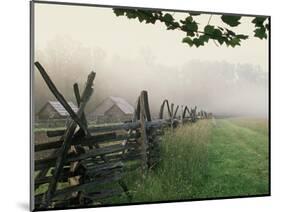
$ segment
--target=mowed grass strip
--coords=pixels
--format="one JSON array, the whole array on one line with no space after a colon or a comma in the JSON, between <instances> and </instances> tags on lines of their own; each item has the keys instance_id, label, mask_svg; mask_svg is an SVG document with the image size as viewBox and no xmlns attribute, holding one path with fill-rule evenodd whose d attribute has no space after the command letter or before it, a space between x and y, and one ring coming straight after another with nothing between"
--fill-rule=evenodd
<instances>
[{"instance_id":1,"label":"mowed grass strip","mask_svg":"<svg viewBox=\"0 0 281 212\"><path fill-rule=\"evenodd\" d=\"M182 200L203 198L226 197L268 194L268 144L267 125L257 124L254 120L222 119L217 121L217 125L213 126L212 122L208 120L203 120L191 125L186 125L173 131L167 131L161 144L161 156L162 160L156 169L148 173L146 179L141 179L138 172L128 174L125 180L126 181L132 195L132 203L140 202ZM129 199L124 195L106 200L101 204L116 204L127 203Z\"/></svg>"},{"instance_id":2,"label":"mowed grass strip","mask_svg":"<svg viewBox=\"0 0 281 212\"><path fill-rule=\"evenodd\" d=\"M268 176L268 139L267 130L258 131L254 130L256 123L251 121L246 125L243 120L243 126L236 123L236 120L217 120L217 126L213 130L211 142L209 144L209 154L208 179L201 194L200 193L199 198L214 197L240 196L251 195L255 195L268 194L269 191L268 186L269 181Z\"/></svg>"}]
</instances>

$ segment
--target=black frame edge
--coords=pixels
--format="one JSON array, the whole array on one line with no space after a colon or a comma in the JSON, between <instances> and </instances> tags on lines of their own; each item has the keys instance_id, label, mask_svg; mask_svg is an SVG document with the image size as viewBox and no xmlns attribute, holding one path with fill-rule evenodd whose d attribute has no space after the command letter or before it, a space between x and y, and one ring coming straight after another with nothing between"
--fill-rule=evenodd
<instances>
[{"instance_id":1,"label":"black frame edge","mask_svg":"<svg viewBox=\"0 0 281 212\"><path fill-rule=\"evenodd\" d=\"M30 196L30 211L47 211L60 210L79 209L96 208L125 206L146 205L155 204L172 203L191 202L195 201L218 200L235 199L246 198L267 197L271 196L271 131L271 15L260 15L250 14L236 13L214 12L202 11L159 8L136 7L132 6L114 5L93 4L87 3L61 2L51 1L44 1L30 0L30 67L30 131ZM33 177L34 165L33 161L34 157L33 133L32 130L34 118L34 113L33 109L34 107L32 95L33 95L34 69L33 62L34 64L34 20L35 22L34 13L34 4L50 4L54 5L75 6L97 7L106 8L116 8L137 9L156 10L176 12L197 12L207 14L211 14L220 15L224 14L231 15L253 17L266 17L269 19L268 42L268 109L268 135L269 141L268 145L269 163L269 172L268 193L264 194L252 195L232 196L224 197L204 198L200 198L180 200L161 201L133 203L111 204L106 205L88 206L61 208L42 209L38 210L34 207L34 181Z\"/></svg>"}]
</instances>

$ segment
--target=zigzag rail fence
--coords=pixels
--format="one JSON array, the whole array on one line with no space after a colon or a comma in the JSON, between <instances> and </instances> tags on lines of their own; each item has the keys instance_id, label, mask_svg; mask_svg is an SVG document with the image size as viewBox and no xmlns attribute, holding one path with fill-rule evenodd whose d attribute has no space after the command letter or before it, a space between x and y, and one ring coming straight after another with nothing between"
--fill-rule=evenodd
<instances>
[{"instance_id":1,"label":"zigzag rail fence","mask_svg":"<svg viewBox=\"0 0 281 212\"><path fill-rule=\"evenodd\" d=\"M192 123L199 119L211 118L211 114L202 110L197 113L197 107L193 108L181 107L181 115L177 116L180 107L173 104L169 105L168 100L164 100L160 108L158 119L153 120L150 111L147 91L142 91L138 99L133 118L130 122L116 124L112 124L105 126L88 126L87 120L85 116L84 109L93 92L93 82L96 74L92 71L88 76L85 87L82 93L79 92L78 84L74 83L73 88L79 110L75 113L50 78L45 70L39 62L34 62L36 66L50 90L70 115L71 121L67 123L66 129L47 131L46 133L50 141L38 144L34 144L35 154L35 166L36 178L34 175L35 189L43 184L47 184L47 190L43 193L35 195L35 208L38 209L72 207L86 206L94 203L102 199L111 197L123 193L127 194L128 201L131 201L130 191L123 179L127 172L140 169L140 177L145 177L147 170L154 169L161 159L160 150L161 136L164 134L163 129L171 127L171 129L188 122ZM44 151L51 151L52 153L44 158L36 159L36 154ZM169 118L164 120L164 109L167 108ZM65 183L69 185L64 188L59 188L59 183Z\"/></svg>"}]
</instances>

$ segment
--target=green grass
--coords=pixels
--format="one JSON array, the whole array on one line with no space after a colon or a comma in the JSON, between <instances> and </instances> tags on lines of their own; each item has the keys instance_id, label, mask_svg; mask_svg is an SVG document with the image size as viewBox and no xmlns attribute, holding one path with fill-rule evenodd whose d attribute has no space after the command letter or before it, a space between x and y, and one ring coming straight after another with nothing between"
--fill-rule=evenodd
<instances>
[{"instance_id":1,"label":"green grass","mask_svg":"<svg viewBox=\"0 0 281 212\"><path fill-rule=\"evenodd\" d=\"M215 197L236 196L245 195L268 194L268 136L265 132L267 130L258 131L260 130L253 130L255 123L250 120L247 125L245 121L241 119L242 124L238 124L238 120L219 120L217 127L213 129L212 139L209 145L209 158L208 174L209 176L204 189L199 197Z\"/></svg>"},{"instance_id":2,"label":"green grass","mask_svg":"<svg viewBox=\"0 0 281 212\"><path fill-rule=\"evenodd\" d=\"M125 180L132 196L131 203L146 202L181 200L204 198L268 194L268 129L266 120L245 118L234 118L230 119L223 119L217 120L215 126L211 120L203 120L193 124L188 124L173 131L166 131L161 144L161 161L157 167L153 170L148 171L146 178L143 179L138 171L132 172L126 175ZM117 204L128 203L128 197L123 193L122 195L103 200L99 204ZM42 185L36 192L36 194L41 193L46 191L46 185ZM67 186L64 184L60 184L60 188Z\"/></svg>"},{"instance_id":3,"label":"green grass","mask_svg":"<svg viewBox=\"0 0 281 212\"><path fill-rule=\"evenodd\" d=\"M148 173L145 179L141 179L138 173L131 173L126 176L126 181L132 195L132 202L166 201L173 200L181 200L203 198L253 195L268 194L268 132L266 121L247 119L223 119L217 121L217 125L213 126L210 121L200 121L193 125L187 125L172 132L167 132L163 138L161 153L162 161L156 169ZM120 196L105 200L102 204L116 204L127 203L128 200L124 194Z\"/></svg>"},{"instance_id":4,"label":"green grass","mask_svg":"<svg viewBox=\"0 0 281 212\"><path fill-rule=\"evenodd\" d=\"M231 122L243 127L248 128L257 132L261 132L259 133L266 135L268 134L268 120L263 118L254 118L246 117L244 118L230 118Z\"/></svg>"}]
</instances>

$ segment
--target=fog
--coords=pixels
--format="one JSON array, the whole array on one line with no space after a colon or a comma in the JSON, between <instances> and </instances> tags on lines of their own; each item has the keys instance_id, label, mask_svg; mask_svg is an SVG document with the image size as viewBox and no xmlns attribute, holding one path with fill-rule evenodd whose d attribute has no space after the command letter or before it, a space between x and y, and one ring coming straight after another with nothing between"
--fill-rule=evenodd
<instances>
[{"instance_id":1,"label":"fog","mask_svg":"<svg viewBox=\"0 0 281 212\"><path fill-rule=\"evenodd\" d=\"M250 17L243 17L240 24L235 30L240 33L249 35L250 38L234 48L229 48L224 45L219 47L211 42L200 48L190 47L180 42L185 35L182 31L166 30L162 24L141 24L134 20L130 20L125 17L116 17L111 8L101 8L77 6L71 6L44 4L35 4L35 60L40 62L44 66L58 88L65 96L67 100L75 101L72 84L78 82L81 91L90 71L95 71L97 75L94 84L95 91L85 111L92 112L99 103L108 96L118 96L122 97L134 105L141 90L147 90L149 95L149 101L153 114L157 114L164 98L179 105L197 106L203 109L218 115L251 116L267 116L268 112L268 40L261 40L253 37L253 25ZM35 68L34 94L35 98L35 109L37 113L48 100L55 100ZM195 18L201 30L207 23L223 26L219 15L202 14ZM174 13L175 17L184 17L185 13Z\"/></svg>"},{"instance_id":2,"label":"fog","mask_svg":"<svg viewBox=\"0 0 281 212\"><path fill-rule=\"evenodd\" d=\"M116 55L110 56L100 47L92 48L88 48L70 39L63 39L58 37L49 42L48 47L42 51L36 51L35 59L42 64L61 92L65 95L66 99L75 102L73 91L73 83L78 82L81 91L90 71L96 71L96 78L94 82L94 93L85 111L90 112L104 99L109 96L121 96L134 106L138 96L142 90L147 90L149 95L149 102L153 114L157 114L163 100L166 99L179 105L197 106L208 111L218 115L251 116L261 116L266 117L268 112L268 73L261 69L260 66L251 64L234 64L223 61L211 61L194 59L185 62L179 66L168 66L158 63L155 59L156 57L149 48L143 48L139 50L139 55L133 59L129 59ZM35 69L35 108L37 112L48 100L53 100L54 98L40 76L39 72Z\"/></svg>"}]
</instances>

